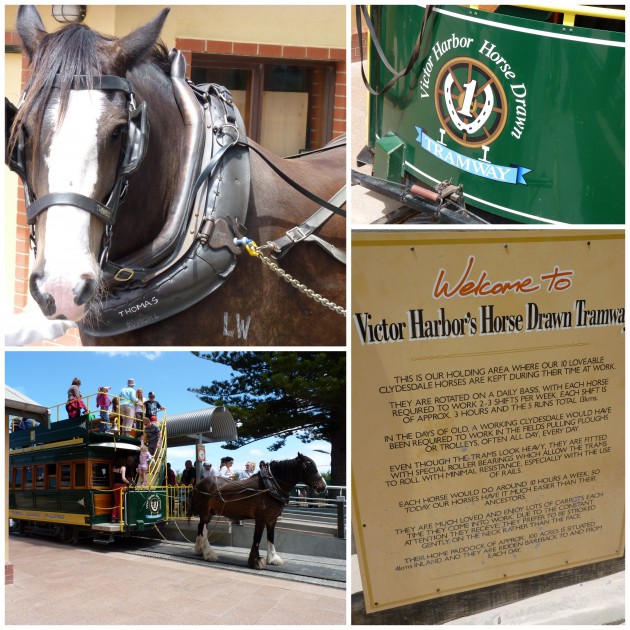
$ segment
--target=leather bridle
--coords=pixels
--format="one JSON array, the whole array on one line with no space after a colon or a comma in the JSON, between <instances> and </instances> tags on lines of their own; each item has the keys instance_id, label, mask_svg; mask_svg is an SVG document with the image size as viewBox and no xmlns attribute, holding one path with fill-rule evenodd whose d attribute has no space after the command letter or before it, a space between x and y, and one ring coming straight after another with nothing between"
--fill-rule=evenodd
<instances>
[{"instance_id":1,"label":"leather bridle","mask_svg":"<svg viewBox=\"0 0 630 630\"><path fill-rule=\"evenodd\" d=\"M10 169L15 171L23 181L27 204L27 224L34 226L39 215L52 206L70 206L77 207L95 216L107 226L100 260L105 259L111 236L111 226L115 223L117 211L125 192L127 184L127 176L136 171L146 154L148 141L149 127L146 102L136 105L132 85L126 78L110 75L100 75L90 79L83 75L77 75L72 80L71 90L82 90L120 91L125 93L128 106L128 120L114 184L105 202L74 192L52 192L35 199L28 185L24 160L24 132L20 129L13 154L7 157L7 163ZM52 83L52 88L61 88L63 79L58 74ZM33 232L31 238L35 244L35 236Z\"/></svg>"}]
</instances>

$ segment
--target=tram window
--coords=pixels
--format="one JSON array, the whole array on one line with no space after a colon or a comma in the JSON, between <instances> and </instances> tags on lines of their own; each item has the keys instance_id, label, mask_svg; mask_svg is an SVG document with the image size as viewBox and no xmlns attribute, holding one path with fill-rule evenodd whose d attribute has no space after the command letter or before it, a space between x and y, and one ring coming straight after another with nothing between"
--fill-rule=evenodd
<instances>
[{"instance_id":1,"label":"tram window","mask_svg":"<svg viewBox=\"0 0 630 630\"><path fill-rule=\"evenodd\" d=\"M25 488L30 489L32 488L32 468L33 467L29 466L25 468Z\"/></svg>"},{"instance_id":2,"label":"tram window","mask_svg":"<svg viewBox=\"0 0 630 630\"><path fill-rule=\"evenodd\" d=\"M94 487L109 486L109 463L100 462L98 463L93 463L92 466L91 484L93 488Z\"/></svg>"},{"instance_id":3,"label":"tram window","mask_svg":"<svg viewBox=\"0 0 630 630\"><path fill-rule=\"evenodd\" d=\"M69 488L71 485L71 464L60 464L60 475L59 484L61 488Z\"/></svg>"},{"instance_id":4,"label":"tram window","mask_svg":"<svg viewBox=\"0 0 630 630\"><path fill-rule=\"evenodd\" d=\"M41 466L36 466L36 483L35 487L39 489L45 487L44 466L40 465Z\"/></svg>"},{"instance_id":5,"label":"tram window","mask_svg":"<svg viewBox=\"0 0 630 630\"><path fill-rule=\"evenodd\" d=\"M56 467L58 466L54 463L46 464L47 487L50 489L57 489L57 472Z\"/></svg>"},{"instance_id":6,"label":"tram window","mask_svg":"<svg viewBox=\"0 0 630 630\"><path fill-rule=\"evenodd\" d=\"M13 488L21 488L22 486L22 469L23 468L19 467L13 469Z\"/></svg>"},{"instance_id":7,"label":"tram window","mask_svg":"<svg viewBox=\"0 0 630 630\"><path fill-rule=\"evenodd\" d=\"M76 463L75 468L74 487L78 488L82 488L86 487L86 467L85 463Z\"/></svg>"}]
</instances>

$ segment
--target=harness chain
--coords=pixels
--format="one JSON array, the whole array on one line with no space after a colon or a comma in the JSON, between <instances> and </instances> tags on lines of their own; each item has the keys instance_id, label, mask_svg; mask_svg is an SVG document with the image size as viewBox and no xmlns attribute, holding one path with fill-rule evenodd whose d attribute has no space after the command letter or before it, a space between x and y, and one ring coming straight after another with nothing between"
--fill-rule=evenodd
<instances>
[{"instance_id":1,"label":"harness chain","mask_svg":"<svg viewBox=\"0 0 630 630\"><path fill-rule=\"evenodd\" d=\"M307 287L281 268L269 258L262 254L260 251L268 246L258 247L253 241L252 244L246 246L247 251L253 256L257 257L275 273L292 286L308 297L320 304L345 317L346 311L344 308L325 298L311 289Z\"/></svg>"}]
</instances>

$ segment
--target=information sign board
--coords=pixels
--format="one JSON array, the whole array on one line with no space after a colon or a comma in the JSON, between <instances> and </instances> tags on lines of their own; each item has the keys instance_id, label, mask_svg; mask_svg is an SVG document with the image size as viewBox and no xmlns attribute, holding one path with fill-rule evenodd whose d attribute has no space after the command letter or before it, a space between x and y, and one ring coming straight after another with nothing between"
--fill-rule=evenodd
<instances>
[{"instance_id":1,"label":"information sign board","mask_svg":"<svg viewBox=\"0 0 630 630\"><path fill-rule=\"evenodd\" d=\"M367 612L371 612L624 555L624 238L623 231L539 230L389 232L355 232L352 253L352 456L353 520Z\"/></svg>"}]
</instances>

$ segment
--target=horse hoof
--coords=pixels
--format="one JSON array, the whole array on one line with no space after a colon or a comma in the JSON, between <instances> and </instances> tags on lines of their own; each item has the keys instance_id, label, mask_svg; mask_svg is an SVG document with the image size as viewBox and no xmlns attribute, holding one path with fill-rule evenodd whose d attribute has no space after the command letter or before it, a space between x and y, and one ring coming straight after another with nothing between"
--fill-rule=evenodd
<instances>
[{"instance_id":1,"label":"horse hoof","mask_svg":"<svg viewBox=\"0 0 630 630\"><path fill-rule=\"evenodd\" d=\"M257 557L259 558L250 559L248 563L250 568L257 570L261 570L265 568L266 564L265 559L261 557Z\"/></svg>"},{"instance_id":2,"label":"horse hoof","mask_svg":"<svg viewBox=\"0 0 630 630\"><path fill-rule=\"evenodd\" d=\"M278 566L284 565L284 561L280 556L276 555L272 557L267 557L267 561L265 562L269 565Z\"/></svg>"}]
</instances>

